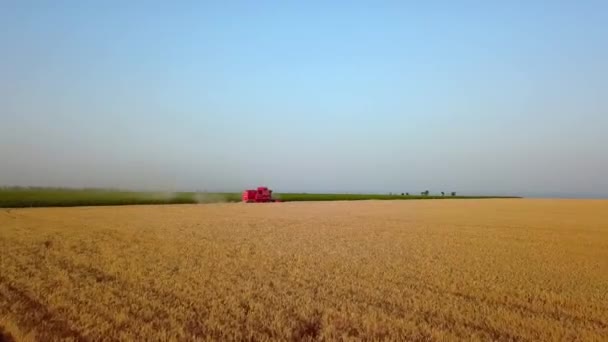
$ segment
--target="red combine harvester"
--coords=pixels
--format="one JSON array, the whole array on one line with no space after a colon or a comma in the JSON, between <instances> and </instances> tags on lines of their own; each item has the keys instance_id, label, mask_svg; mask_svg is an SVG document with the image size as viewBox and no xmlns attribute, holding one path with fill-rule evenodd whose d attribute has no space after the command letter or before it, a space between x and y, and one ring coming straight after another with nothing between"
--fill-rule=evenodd
<instances>
[{"instance_id":1,"label":"red combine harvester","mask_svg":"<svg viewBox=\"0 0 608 342\"><path fill-rule=\"evenodd\" d=\"M242 195L243 202L250 203L278 202L279 201L272 198L272 191L266 187L258 187L257 190L245 190Z\"/></svg>"}]
</instances>

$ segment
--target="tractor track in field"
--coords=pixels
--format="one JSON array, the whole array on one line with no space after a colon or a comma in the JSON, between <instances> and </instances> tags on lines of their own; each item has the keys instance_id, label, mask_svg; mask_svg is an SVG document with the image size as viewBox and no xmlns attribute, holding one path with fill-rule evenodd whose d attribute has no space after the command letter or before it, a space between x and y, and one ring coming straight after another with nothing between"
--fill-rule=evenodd
<instances>
[{"instance_id":1,"label":"tractor track in field","mask_svg":"<svg viewBox=\"0 0 608 342\"><path fill-rule=\"evenodd\" d=\"M9 332L2 326L0 326L0 342L15 342L15 340L10 332Z\"/></svg>"},{"instance_id":2,"label":"tractor track in field","mask_svg":"<svg viewBox=\"0 0 608 342\"><path fill-rule=\"evenodd\" d=\"M200 326L199 322L207 316L207 312L205 308L194 308L187 300L172 292L168 291L164 291L144 283L133 283L95 267L87 265L83 265L72 262L68 259L60 259L55 261L57 266L64 269L76 277L83 279L89 279L99 283L108 283L107 293L112 295L117 299L123 298L125 293L141 293L145 295L141 297L130 297L131 306L130 312L132 317L140 320L146 323L150 319L139 317L136 311L131 311L135 308L151 308L154 312L153 317L157 320L169 319L169 315L168 308L178 307L189 308L196 314L196 320L187 320L180 322L192 336L196 336L196 331L207 331L207 329ZM107 316L104 318L109 322L114 322L113 317Z\"/></svg>"},{"instance_id":3,"label":"tractor track in field","mask_svg":"<svg viewBox=\"0 0 608 342\"><path fill-rule=\"evenodd\" d=\"M5 278L0 275L0 295L2 306L0 306L4 312L10 312L12 316L18 317L19 326L26 330L37 330L37 338L41 340L52 340L57 338L64 339L71 339L75 341L89 341L79 331L70 327L67 321L63 320L60 315L54 312L43 303L32 296L25 291L13 285Z\"/></svg>"},{"instance_id":4,"label":"tractor track in field","mask_svg":"<svg viewBox=\"0 0 608 342\"><path fill-rule=\"evenodd\" d=\"M12 219L17 219L17 214L16 216L13 212L13 209L6 209L2 211L7 215L5 216L7 216Z\"/></svg>"}]
</instances>

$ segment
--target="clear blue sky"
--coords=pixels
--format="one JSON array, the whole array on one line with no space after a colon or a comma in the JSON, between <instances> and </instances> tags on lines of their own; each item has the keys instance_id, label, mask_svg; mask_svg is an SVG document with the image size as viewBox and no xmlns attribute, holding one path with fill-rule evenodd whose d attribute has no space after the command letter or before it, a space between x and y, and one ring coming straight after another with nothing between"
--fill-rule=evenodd
<instances>
[{"instance_id":1,"label":"clear blue sky","mask_svg":"<svg viewBox=\"0 0 608 342\"><path fill-rule=\"evenodd\" d=\"M86 6L84 1L1 1L0 10L0 184L182 190L199 189L232 191L265 183L278 191L418 192L423 190L491 194L608 196L608 1L446 1L412 2L242 1L192 2L108 1Z\"/></svg>"}]
</instances>

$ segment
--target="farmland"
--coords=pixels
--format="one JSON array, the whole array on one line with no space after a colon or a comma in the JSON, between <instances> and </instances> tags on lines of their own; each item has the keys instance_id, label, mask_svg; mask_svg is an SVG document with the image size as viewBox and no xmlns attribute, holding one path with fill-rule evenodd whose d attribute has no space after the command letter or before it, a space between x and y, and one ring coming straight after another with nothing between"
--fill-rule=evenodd
<instances>
[{"instance_id":1,"label":"farmland","mask_svg":"<svg viewBox=\"0 0 608 342\"><path fill-rule=\"evenodd\" d=\"M59 207L105 205L161 204L183 204L206 203L239 202L241 198L241 193L217 192L153 192L93 189L38 188L22 188L9 187L0 189L0 208L39 207ZM368 194L321 194L299 193L276 193L274 196L282 201L324 201L347 200L364 200L375 199L379 200L410 199L453 199L476 198L497 198L488 196L439 196Z\"/></svg>"},{"instance_id":2,"label":"farmland","mask_svg":"<svg viewBox=\"0 0 608 342\"><path fill-rule=\"evenodd\" d=\"M197 205L0 209L0 333L17 340L105 340L336 340L606 340L608 326L608 201L594 200L470 199L445 201L364 201L302 202L263 204L224 203Z\"/></svg>"}]
</instances>

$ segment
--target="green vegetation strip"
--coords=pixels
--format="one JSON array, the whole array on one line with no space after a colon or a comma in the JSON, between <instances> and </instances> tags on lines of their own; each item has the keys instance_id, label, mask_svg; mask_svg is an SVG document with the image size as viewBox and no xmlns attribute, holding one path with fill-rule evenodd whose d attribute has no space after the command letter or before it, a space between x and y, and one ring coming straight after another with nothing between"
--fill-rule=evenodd
<instances>
[{"instance_id":1,"label":"green vegetation strip","mask_svg":"<svg viewBox=\"0 0 608 342\"><path fill-rule=\"evenodd\" d=\"M356 200L400 200L423 199L472 199L495 198L518 198L511 196L451 196L447 195L443 196L439 195L404 195L364 194L320 194L298 193L282 193L273 195L278 199L285 201L325 201Z\"/></svg>"},{"instance_id":2,"label":"green vegetation strip","mask_svg":"<svg viewBox=\"0 0 608 342\"><path fill-rule=\"evenodd\" d=\"M57 207L80 206L153 204L217 203L222 202L241 202L241 193L235 193L169 192L143 192L108 190L92 189L60 189L38 188L0 188L0 207L8 208L31 207ZM298 193L278 193L273 196L282 201L325 201L348 200L373 200L446 199L497 198L514 198L503 196L439 196L362 194L320 194Z\"/></svg>"}]
</instances>

